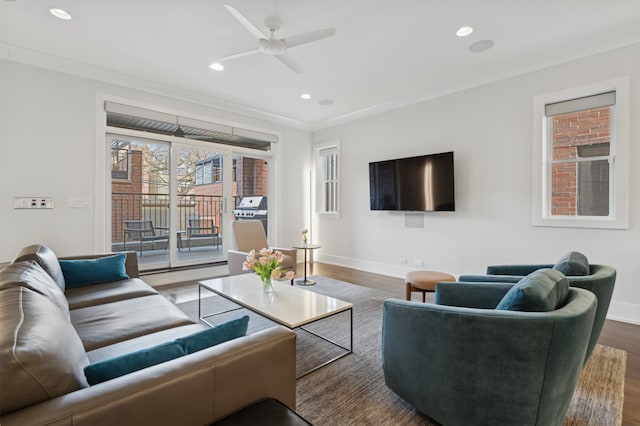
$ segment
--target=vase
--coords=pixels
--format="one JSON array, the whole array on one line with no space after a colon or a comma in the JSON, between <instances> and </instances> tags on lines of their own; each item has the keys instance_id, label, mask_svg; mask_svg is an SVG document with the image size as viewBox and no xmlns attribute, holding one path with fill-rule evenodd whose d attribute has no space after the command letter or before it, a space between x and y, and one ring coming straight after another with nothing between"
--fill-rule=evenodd
<instances>
[{"instance_id":1,"label":"vase","mask_svg":"<svg viewBox=\"0 0 640 426\"><path fill-rule=\"evenodd\" d=\"M270 277L266 277L262 279L263 288L263 292L266 293L272 293L275 291L274 290L271 278Z\"/></svg>"}]
</instances>

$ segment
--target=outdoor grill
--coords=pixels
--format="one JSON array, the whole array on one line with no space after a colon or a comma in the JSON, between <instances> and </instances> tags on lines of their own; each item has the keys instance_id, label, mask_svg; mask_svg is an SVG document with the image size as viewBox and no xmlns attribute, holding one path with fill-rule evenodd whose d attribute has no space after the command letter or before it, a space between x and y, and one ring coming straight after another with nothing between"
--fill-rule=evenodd
<instances>
[{"instance_id":1,"label":"outdoor grill","mask_svg":"<svg viewBox=\"0 0 640 426\"><path fill-rule=\"evenodd\" d=\"M246 197L242 198L236 209L232 210L236 220L261 220L266 233L267 229L267 196L254 196L252 197Z\"/></svg>"}]
</instances>

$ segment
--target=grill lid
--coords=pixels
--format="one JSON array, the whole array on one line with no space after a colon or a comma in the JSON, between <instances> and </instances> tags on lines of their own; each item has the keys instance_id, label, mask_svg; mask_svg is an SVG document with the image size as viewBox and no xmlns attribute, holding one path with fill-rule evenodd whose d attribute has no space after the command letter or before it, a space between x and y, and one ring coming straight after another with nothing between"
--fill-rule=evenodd
<instances>
[{"instance_id":1,"label":"grill lid","mask_svg":"<svg viewBox=\"0 0 640 426\"><path fill-rule=\"evenodd\" d=\"M267 209L267 197L261 196L254 196L252 197L246 197L242 198L242 199L236 209L242 210L249 209Z\"/></svg>"}]
</instances>

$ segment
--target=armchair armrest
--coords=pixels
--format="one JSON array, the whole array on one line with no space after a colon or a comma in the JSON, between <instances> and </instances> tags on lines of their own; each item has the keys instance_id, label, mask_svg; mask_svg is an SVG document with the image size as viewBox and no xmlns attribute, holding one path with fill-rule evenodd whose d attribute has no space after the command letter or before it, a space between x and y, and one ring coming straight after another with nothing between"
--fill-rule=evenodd
<instances>
[{"instance_id":1,"label":"armchair armrest","mask_svg":"<svg viewBox=\"0 0 640 426\"><path fill-rule=\"evenodd\" d=\"M533 264L527 265L524 264L520 265L492 265L488 266L486 271L487 275L508 275L525 276L539 269L547 268L551 268L555 265L551 264Z\"/></svg>"},{"instance_id":2,"label":"armchair armrest","mask_svg":"<svg viewBox=\"0 0 640 426\"><path fill-rule=\"evenodd\" d=\"M236 275L253 272L251 271L246 271L241 268L249 252L245 252L236 250L228 250L228 261L229 275ZM293 267L295 268L297 261L297 250L293 249L270 247L276 250L282 251L282 253L291 257L293 261Z\"/></svg>"},{"instance_id":3,"label":"armchair armrest","mask_svg":"<svg viewBox=\"0 0 640 426\"><path fill-rule=\"evenodd\" d=\"M516 283L523 277L519 275L461 275L458 280L461 282L467 282L469 283L474 282L479 283L483 282L490 283Z\"/></svg>"},{"instance_id":4,"label":"armchair armrest","mask_svg":"<svg viewBox=\"0 0 640 426\"><path fill-rule=\"evenodd\" d=\"M435 304L442 305L486 309L494 309L507 292L512 288L513 283L483 283L449 282L442 282L436 284L435 300Z\"/></svg>"},{"instance_id":5,"label":"armchair armrest","mask_svg":"<svg viewBox=\"0 0 640 426\"><path fill-rule=\"evenodd\" d=\"M279 250L284 254L288 256L292 257L293 261L294 269L296 264L297 266L297 254L298 250L296 249L291 248L287 248L271 247L275 250Z\"/></svg>"},{"instance_id":6,"label":"armchair armrest","mask_svg":"<svg viewBox=\"0 0 640 426\"><path fill-rule=\"evenodd\" d=\"M243 264L246 259L248 252L244 252L235 250L228 250L227 254L228 256L228 264L229 274L230 276L249 273L253 271L244 271L242 267Z\"/></svg>"}]
</instances>

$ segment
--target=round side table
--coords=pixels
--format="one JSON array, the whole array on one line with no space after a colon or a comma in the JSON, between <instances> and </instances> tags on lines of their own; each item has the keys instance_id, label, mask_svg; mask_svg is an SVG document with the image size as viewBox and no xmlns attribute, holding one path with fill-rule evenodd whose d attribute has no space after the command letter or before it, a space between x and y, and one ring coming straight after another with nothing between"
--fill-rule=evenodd
<instances>
[{"instance_id":1,"label":"round side table","mask_svg":"<svg viewBox=\"0 0 640 426\"><path fill-rule=\"evenodd\" d=\"M297 284L307 286L316 284L316 282L307 278L307 251L317 249L322 247L316 244L304 244L300 245L294 245L293 248L298 249L304 250L304 279L295 280Z\"/></svg>"}]
</instances>

